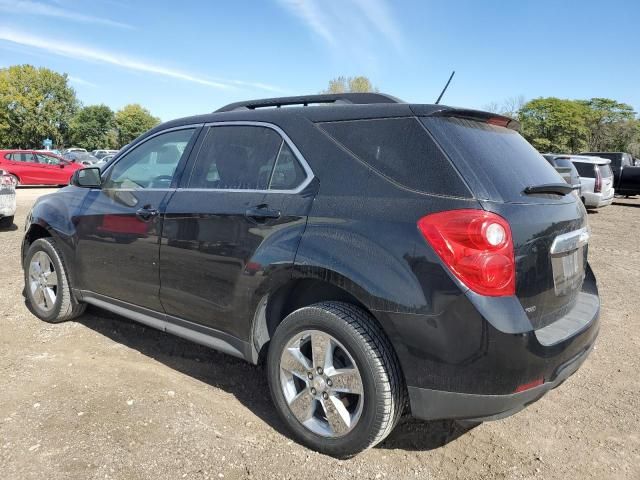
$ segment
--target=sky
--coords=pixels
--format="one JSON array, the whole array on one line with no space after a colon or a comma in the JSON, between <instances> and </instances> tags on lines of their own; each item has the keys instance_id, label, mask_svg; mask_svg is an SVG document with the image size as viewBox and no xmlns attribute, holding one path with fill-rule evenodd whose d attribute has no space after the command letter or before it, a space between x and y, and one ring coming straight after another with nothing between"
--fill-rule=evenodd
<instances>
[{"instance_id":1,"label":"sky","mask_svg":"<svg viewBox=\"0 0 640 480\"><path fill-rule=\"evenodd\" d=\"M640 2L633 0L582 1L562 0L511 1L503 0L180 0L0 0L0 67L26 63L67 73L80 101L86 105L103 103L115 110L129 103L140 103L163 120L212 111L228 103L248 99L320 93L333 77L366 75L380 91L414 103L434 103L452 70L457 72L441 103L476 109L520 95L527 99L548 96L567 98L609 97L629 104L640 112Z\"/></svg>"}]
</instances>

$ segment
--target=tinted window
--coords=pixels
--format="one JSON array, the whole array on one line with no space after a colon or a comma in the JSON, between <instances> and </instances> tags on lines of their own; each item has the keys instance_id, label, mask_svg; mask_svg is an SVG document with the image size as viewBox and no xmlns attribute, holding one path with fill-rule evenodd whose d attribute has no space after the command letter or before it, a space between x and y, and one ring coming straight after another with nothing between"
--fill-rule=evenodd
<instances>
[{"instance_id":1,"label":"tinted window","mask_svg":"<svg viewBox=\"0 0 640 480\"><path fill-rule=\"evenodd\" d=\"M9 156L11 160L21 162L34 162L33 155L30 153L13 153Z\"/></svg>"},{"instance_id":2,"label":"tinted window","mask_svg":"<svg viewBox=\"0 0 640 480\"><path fill-rule=\"evenodd\" d=\"M173 131L158 135L138 146L124 156L115 164L110 172L109 177L104 184L104 188L169 188L176 168L194 132L194 129L186 129Z\"/></svg>"},{"instance_id":3,"label":"tinted window","mask_svg":"<svg viewBox=\"0 0 640 480\"><path fill-rule=\"evenodd\" d=\"M282 147L276 161L275 167L271 177L269 189L274 190L289 190L294 189L300 185L306 178L306 173L298 161L293 152L287 144L283 142Z\"/></svg>"},{"instance_id":4,"label":"tinted window","mask_svg":"<svg viewBox=\"0 0 640 480\"><path fill-rule=\"evenodd\" d=\"M415 118L402 118L400 119L383 119L334 122L320 124L321 128L359 159L383 175L408 188L422 192L464 197L470 197L468 190L453 167L429 135Z\"/></svg>"},{"instance_id":5,"label":"tinted window","mask_svg":"<svg viewBox=\"0 0 640 480\"><path fill-rule=\"evenodd\" d=\"M189 186L193 188L267 190L275 161L283 141L279 134L270 128L254 126L221 126L210 128L199 152Z\"/></svg>"},{"instance_id":6,"label":"tinted window","mask_svg":"<svg viewBox=\"0 0 640 480\"><path fill-rule=\"evenodd\" d=\"M595 178L594 164L586 163L575 161L574 164L579 174L579 176L584 177Z\"/></svg>"},{"instance_id":7,"label":"tinted window","mask_svg":"<svg viewBox=\"0 0 640 480\"><path fill-rule=\"evenodd\" d=\"M555 161L555 165L558 167L567 168L571 169L572 165L572 163L569 159L565 158L556 158Z\"/></svg>"},{"instance_id":8,"label":"tinted window","mask_svg":"<svg viewBox=\"0 0 640 480\"><path fill-rule=\"evenodd\" d=\"M470 184L478 198L499 201L537 201L533 196L526 196L523 192L526 187L562 181L555 169L518 133L511 129L468 119L447 117L426 117L421 119Z\"/></svg>"}]
</instances>

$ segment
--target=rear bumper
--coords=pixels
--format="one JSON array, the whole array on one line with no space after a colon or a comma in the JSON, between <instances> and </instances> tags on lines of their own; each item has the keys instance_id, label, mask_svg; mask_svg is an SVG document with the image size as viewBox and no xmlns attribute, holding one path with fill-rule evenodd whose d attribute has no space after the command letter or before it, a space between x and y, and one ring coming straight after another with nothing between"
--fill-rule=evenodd
<instances>
[{"instance_id":1,"label":"rear bumper","mask_svg":"<svg viewBox=\"0 0 640 480\"><path fill-rule=\"evenodd\" d=\"M578 370L592 349L593 343L569 362L559 366L552 380L522 392L502 395L488 395L441 391L414 387L408 387L412 415L417 418L425 420L448 419L455 419L477 421L497 420L514 414L540 399L549 391L557 387Z\"/></svg>"},{"instance_id":2,"label":"rear bumper","mask_svg":"<svg viewBox=\"0 0 640 480\"><path fill-rule=\"evenodd\" d=\"M610 189L606 194L601 193L583 192L582 194L585 201L585 206L593 208L598 208L609 205L613 202L614 196L614 189Z\"/></svg>"}]
</instances>

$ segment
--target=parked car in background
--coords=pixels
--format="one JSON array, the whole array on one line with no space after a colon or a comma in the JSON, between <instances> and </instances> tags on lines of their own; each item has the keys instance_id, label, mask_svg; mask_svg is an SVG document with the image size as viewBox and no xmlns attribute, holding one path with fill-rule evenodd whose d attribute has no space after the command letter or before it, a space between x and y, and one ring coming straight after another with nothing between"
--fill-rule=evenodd
<instances>
[{"instance_id":1,"label":"parked car in background","mask_svg":"<svg viewBox=\"0 0 640 480\"><path fill-rule=\"evenodd\" d=\"M63 157L69 161L75 163L80 164L85 166L89 166L95 164L99 160L97 158L86 152L75 151L71 152L65 153Z\"/></svg>"},{"instance_id":2,"label":"parked car in background","mask_svg":"<svg viewBox=\"0 0 640 480\"><path fill-rule=\"evenodd\" d=\"M574 188L579 194L581 186L579 175L571 160L571 156L563 154L543 154L543 157L554 167L567 183L574 187Z\"/></svg>"},{"instance_id":3,"label":"parked car in background","mask_svg":"<svg viewBox=\"0 0 640 480\"><path fill-rule=\"evenodd\" d=\"M74 172L82 168L82 165L75 164L65 159L52 154L48 152L42 152L26 150L0 150L0 168L6 171L13 176L17 185L68 185L70 179Z\"/></svg>"},{"instance_id":4,"label":"parked car in background","mask_svg":"<svg viewBox=\"0 0 640 480\"><path fill-rule=\"evenodd\" d=\"M111 160L115 157L115 153L111 154L109 154L104 156L97 162L96 162L95 166L102 168Z\"/></svg>"},{"instance_id":5,"label":"parked car in background","mask_svg":"<svg viewBox=\"0 0 640 480\"><path fill-rule=\"evenodd\" d=\"M600 302L595 277L586 259L589 236L586 213L571 186L559 181L558 174L517 131L518 122L496 114L437 105L405 104L388 95L369 93L267 99L231 104L210 114L171 121L146 132L102 170L94 167L77 171L69 187L38 199L29 215L22 250L26 301L38 318L56 323L79 316L89 303L255 363L266 361L265 371L276 409L299 441L320 452L347 457L384 440L405 412L422 419L461 419L477 421L506 417L530 405L573 374L587 357L597 337ZM310 104L328 104L321 108L303 107Z\"/></svg>"},{"instance_id":6,"label":"parked car in background","mask_svg":"<svg viewBox=\"0 0 640 480\"><path fill-rule=\"evenodd\" d=\"M595 156L611 160L610 166L613 172L614 178L613 186L617 194L628 196L640 194L640 166L635 166L633 158L631 154L623 152L586 152L579 155Z\"/></svg>"},{"instance_id":7,"label":"parked car in background","mask_svg":"<svg viewBox=\"0 0 640 480\"><path fill-rule=\"evenodd\" d=\"M102 149L104 150L95 150L90 153L99 160L103 158L105 156L114 154L118 152L118 150L106 150Z\"/></svg>"},{"instance_id":8,"label":"parked car in background","mask_svg":"<svg viewBox=\"0 0 640 480\"><path fill-rule=\"evenodd\" d=\"M87 150L83 148L73 147L65 149L62 152L63 155L68 153L75 152L82 152L87 153Z\"/></svg>"},{"instance_id":9,"label":"parked car in background","mask_svg":"<svg viewBox=\"0 0 640 480\"><path fill-rule=\"evenodd\" d=\"M587 208L597 208L610 205L613 201L615 190L613 186L614 182L613 172L610 166L610 160L605 158L590 156L572 155L571 159L580 176L581 190L580 197Z\"/></svg>"},{"instance_id":10,"label":"parked car in background","mask_svg":"<svg viewBox=\"0 0 640 480\"><path fill-rule=\"evenodd\" d=\"M0 170L0 228L7 228L13 225L14 217L16 209L16 193L15 186L16 188L15 178L7 172L1 169Z\"/></svg>"}]
</instances>

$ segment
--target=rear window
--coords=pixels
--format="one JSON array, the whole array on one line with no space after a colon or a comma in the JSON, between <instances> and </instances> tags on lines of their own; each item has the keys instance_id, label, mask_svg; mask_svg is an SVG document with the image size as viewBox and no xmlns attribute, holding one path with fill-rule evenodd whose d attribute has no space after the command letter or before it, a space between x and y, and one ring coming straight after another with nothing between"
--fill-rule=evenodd
<instances>
[{"instance_id":1,"label":"rear window","mask_svg":"<svg viewBox=\"0 0 640 480\"><path fill-rule=\"evenodd\" d=\"M575 161L574 164L578 172L581 177L595 178L594 164L588 163L579 162Z\"/></svg>"},{"instance_id":2,"label":"rear window","mask_svg":"<svg viewBox=\"0 0 640 480\"><path fill-rule=\"evenodd\" d=\"M556 170L517 132L511 129L464 118L444 117L425 117L421 120L452 160L472 188L477 198L496 201L514 202L546 200L555 197L525 195L523 192L526 187L563 181Z\"/></svg>"},{"instance_id":3,"label":"rear window","mask_svg":"<svg viewBox=\"0 0 640 480\"><path fill-rule=\"evenodd\" d=\"M418 120L414 118L396 118L394 119L384 119L362 120L321 123L320 127L357 158L382 175L407 188L425 193L470 198L470 192L452 165Z\"/></svg>"}]
</instances>

